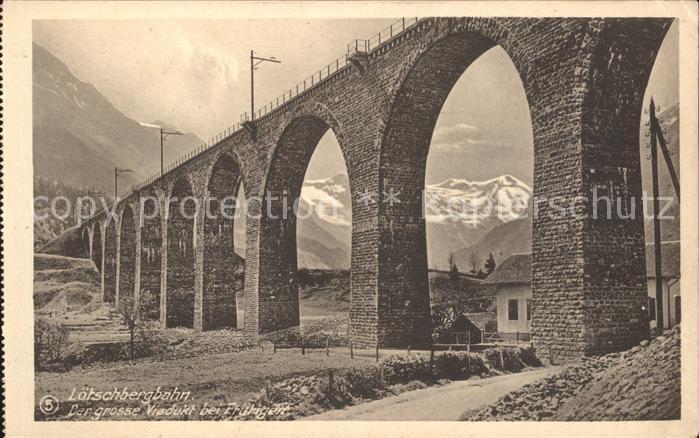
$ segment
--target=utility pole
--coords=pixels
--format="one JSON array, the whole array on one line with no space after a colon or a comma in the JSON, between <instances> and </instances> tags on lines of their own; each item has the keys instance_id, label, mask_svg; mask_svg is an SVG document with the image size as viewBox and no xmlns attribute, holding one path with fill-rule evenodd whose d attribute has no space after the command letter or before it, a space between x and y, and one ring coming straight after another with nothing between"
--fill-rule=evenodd
<instances>
[{"instance_id":1,"label":"utility pole","mask_svg":"<svg viewBox=\"0 0 699 438\"><path fill-rule=\"evenodd\" d=\"M654 239L655 274L656 300L656 325L657 329L656 334L660 335L664 329L663 299L662 282L662 267L661 232L659 214L659 196L658 173L657 146L657 138L654 120L656 119L654 100L651 98L649 111L650 115L651 158L653 197L653 217Z\"/></svg>"},{"instance_id":2,"label":"utility pole","mask_svg":"<svg viewBox=\"0 0 699 438\"><path fill-rule=\"evenodd\" d=\"M150 128L155 128L159 129L160 135L160 176L162 177L164 173L164 142L168 135L185 135L179 131L169 131L161 126L149 123L140 122L139 125Z\"/></svg>"},{"instance_id":3,"label":"utility pole","mask_svg":"<svg viewBox=\"0 0 699 438\"><path fill-rule=\"evenodd\" d=\"M267 58L259 57L254 56L254 50L250 50L250 56L251 84L251 121L255 120L254 90L254 70L257 68L255 67L263 62L282 63L274 57Z\"/></svg>"},{"instance_id":4,"label":"utility pole","mask_svg":"<svg viewBox=\"0 0 699 438\"><path fill-rule=\"evenodd\" d=\"M165 128L160 127L160 165L161 171L160 173L161 179L164 174L164 142L168 135L185 135L179 131L167 131L163 129Z\"/></svg>"},{"instance_id":5,"label":"utility pole","mask_svg":"<svg viewBox=\"0 0 699 438\"><path fill-rule=\"evenodd\" d=\"M116 204L118 197L118 178L121 174L126 173L133 172L132 170L128 169L119 169L119 168L115 166L114 171L114 180L115 194L114 201Z\"/></svg>"},{"instance_id":6,"label":"utility pole","mask_svg":"<svg viewBox=\"0 0 699 438\"><path fill-rule=\"evenodd\" d=\"M673 185L678 204L680 201L680 186L679 179L674 167L671 156L666 143L661 126L657 117L656 118L654 113L650 120L651 129L655 128L657 139L664 157Z\"/></svg>"}]
</instances>

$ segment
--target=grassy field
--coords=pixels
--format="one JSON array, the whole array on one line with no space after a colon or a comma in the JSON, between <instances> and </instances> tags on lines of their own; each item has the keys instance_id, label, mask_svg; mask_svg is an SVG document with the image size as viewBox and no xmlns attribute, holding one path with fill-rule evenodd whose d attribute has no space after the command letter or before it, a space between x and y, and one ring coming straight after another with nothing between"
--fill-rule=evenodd
<instances>
[{"instance_id":1,"label":"grassy field","mask_svg":"<svg viewBox=\"0 0 699 438\"><path fill-rule=\"evenodd\" d=\"M331 348L329 357L324 350L306 350L306 354L302 355L300 349L279 350L275 353L269 349L265 351L251 350L235 353L212 354L186 358L130 364L123 362L112 367L86 371L75 371L64 373L38 373L35 382L35 398L37 405L37 419L70 419L83 420L87 418L66 417L73 406L85 407L138 406L139 402L99 401L70 401L71 394L82 390L109 391L127 388L127 392L138 391L172 390L176 386L180 392L189 391L191 396L185 403L196 405L198 411L205 404L223 406L229 403L244 404L264 387L267 380L273 383L296 375L326 374L331 370L375 365L374 351L356 351L353 360L346 348ZM51 415L42 415L38 409L39 400L47 394L57 398L60 404L59 411ZM140 415L107 419L153 419L146 411ZM379 352L381 359L397 352L387 350ZM196 412L180 419L198 419L200 413ZM164 402L163 406L173 405Z\"/></svg>"}]
</instances>

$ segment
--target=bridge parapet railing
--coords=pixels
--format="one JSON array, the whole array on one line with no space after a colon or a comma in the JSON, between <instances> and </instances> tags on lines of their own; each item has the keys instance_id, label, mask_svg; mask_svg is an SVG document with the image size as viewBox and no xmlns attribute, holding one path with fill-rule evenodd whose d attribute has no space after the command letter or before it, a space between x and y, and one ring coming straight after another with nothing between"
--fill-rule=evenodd
<instances>
[{"instance_id":1,"label":"bridge parapet railing","mask_svg":"<svg viewBox=\"0 0 699 438\"><path fill-rule=\"evenodd\" d=\"M347 49L346 53L337 58L278 97L256 111L255 118L261 118L279 107L283 106L341 70L350 63L352 56L358 53L368 53L400 35L420 22L420 17L410 17L399 19L369 39L357 39L347 44ZM244 123L250 120L250 114L245 113L240 116L241 120L213 137L196 149L179 158L165 167L163 174L157 173L140 183L132 186L132 191L137 191L149 185L187 161L204 152L243 128Z\"/></svg>"}]
</instances>

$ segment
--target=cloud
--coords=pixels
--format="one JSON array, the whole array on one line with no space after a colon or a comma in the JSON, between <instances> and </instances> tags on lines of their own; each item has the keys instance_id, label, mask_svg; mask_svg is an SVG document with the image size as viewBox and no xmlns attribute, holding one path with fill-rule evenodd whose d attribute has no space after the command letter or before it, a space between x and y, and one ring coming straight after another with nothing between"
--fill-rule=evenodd
<instances>
[{"instance_id":1,"label":"cloud","mask_svg":"<svg viewBox=\"0 0 699 438\"><path fill-rule=\"evenodd\" d=\"M458 123L454 125L439 127L434 132L432 140L432 145L441 148L460 148L470 146L477 146L487 143L482 137L477 126L462 123Z\"/></svg>"},{"instance_id":2,"label":"cloud","mask_svg":"<svg viewBox=\"0 0 699 438\"><path fill-rule=\"evenodd\" d=\"M209 102L217 97L222 95L222 91L230 89L239 80L240 66L238 61L233 57L221 52L215 48L207 45L194 43L181 36L179 45L184 53L183 59L184 63L181 73L186 77L186 83L190 88L190 93L205 102Z\"/></svg>"}]
</instances>

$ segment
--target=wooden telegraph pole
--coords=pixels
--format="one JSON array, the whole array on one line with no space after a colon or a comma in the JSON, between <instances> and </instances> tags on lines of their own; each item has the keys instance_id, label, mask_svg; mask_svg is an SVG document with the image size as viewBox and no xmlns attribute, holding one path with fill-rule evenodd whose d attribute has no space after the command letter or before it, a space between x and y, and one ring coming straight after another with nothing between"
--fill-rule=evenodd
<instances>
[{"instance_id":1,"label":"wooden telegraph pole","mask_svg":"<svg viewBox=\"0 0 699 438\"><path fill-rule=\"evenodd\" d=\"M680 189L679 180L674 168L666 142L664 138L660 124L656 116L654 100L651 98L649 109L650 140L653 195L653 224L654 232L655 278L656 292L655 296L656 306L656 312L657 334L661 334L664 328L664 309L662 284L662 264L661 233L659 213L659 192L658 169L658 158L657 147L659 141L664 157L673 184L678 204L680 199Z\"/></svg>"},{"instance_id":2,"label":"wooden telegraph pole","mask_svg":"<svg viewBox=\"0 0 699 438\"><path fill-rule=\"evenodd\" d=\"M661 262L662 258L661 243L661 234L659 214L659 196L658 173L657 150L657 139L654 121L655 117L655 107L653 99L651 97L650 108L650 125L651 155L652 179L653 203L653 216L655 269L656 325L657 329L656 334L661 334L664 328L663 298L662 283L662 273Z\"/></svg>"}]
</instances>

